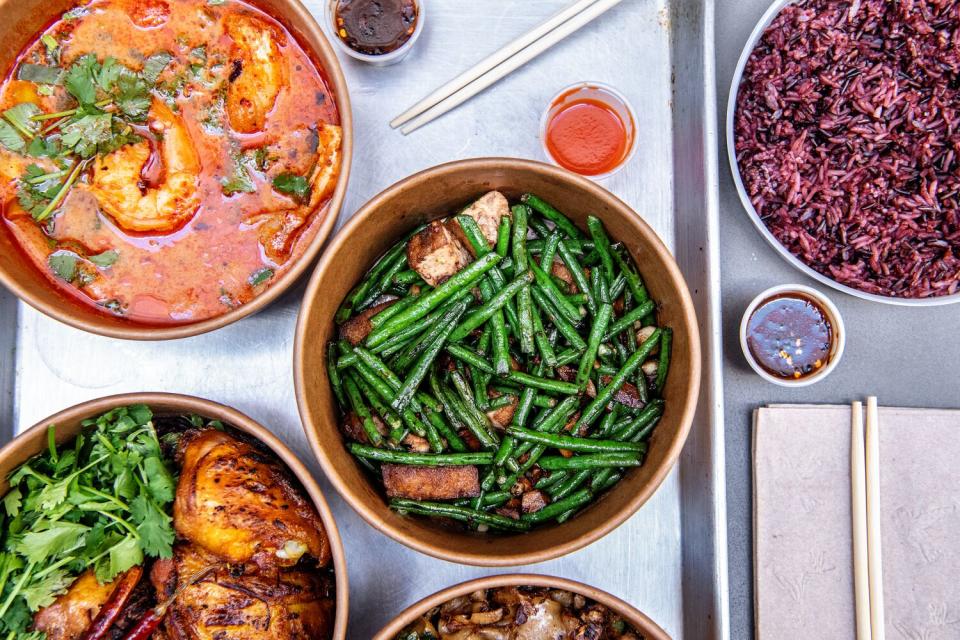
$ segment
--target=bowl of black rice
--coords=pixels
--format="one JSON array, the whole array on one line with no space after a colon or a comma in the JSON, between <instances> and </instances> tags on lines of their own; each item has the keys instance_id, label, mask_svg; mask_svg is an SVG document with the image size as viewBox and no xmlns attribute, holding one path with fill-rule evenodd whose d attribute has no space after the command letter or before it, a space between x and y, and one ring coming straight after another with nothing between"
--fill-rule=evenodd
<instances>
[{"instance_id":1,"label":"bowl of black rice","mask_svg":"<svg viewBox=\"0 0 960 640\"><path fill-rule=\"evenodd\" d=\"M928 306L960 302L960 0L777 0L751 33L735 71L728 102L727 144L731 170L744 207L763 236L793 265L822 283L858 297L892 304Z\"/></svg>"}]
</instances>

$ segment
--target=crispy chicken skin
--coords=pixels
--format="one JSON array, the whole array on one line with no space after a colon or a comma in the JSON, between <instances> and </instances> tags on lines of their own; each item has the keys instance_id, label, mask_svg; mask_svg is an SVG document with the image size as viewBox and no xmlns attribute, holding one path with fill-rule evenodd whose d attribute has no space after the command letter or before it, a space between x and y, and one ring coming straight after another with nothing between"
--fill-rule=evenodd
<instances>
[{"instance_id":1,"label":"crispy chicken skin","mask_svg":"<svg viewBox=\"0 0 960 640\"><path fill-rule=\"evenodd\" d=\"M182 591L168 611L161 631L155 636L165 640L266 640L317 639L329 637L333 619L333 602L328 593L330 587L325 578L313 571L271 568L263 569L252 563L224 565L220 559L189 543L181 543L175 546L173 559L159 561L154 564L150 577L160 600L171 597L177 587L210 567L216 567L211 573Z\"/></svg>"},{"instance_id":2,"label":"crispy chicken skin","mask_svg":"<svg viewBox=\"0 0 960 640\"><path fill-rule=\"evenodd\" d=\"M114 583L99 584L92 569L80 575L64 594L60 595L52 604L40 610L34 618L34 630L47 633L47 640L76 640L90 625L99 612L101 607L107 602L114 588Z\"/></svg>"},{"instance_id":3,"label":"crispy chicken skin","mask_svg":"<svg viewBox=\"0 0 960 640\"><path fill-rule=\"evenodd\" d=\"M279 462L245 442L218 430L209 429L185 433L178 454L181 470L173 512L175 529L179 536L231 563L254 562L263 567L292 566L306 553L322 566L330 562L331 552L320 518L311 504L303 497Z\"/></svg>"},{"instance_id":4,"label":"crispy chicken skin","mask_svg":"<svg viewBox=\"0 0 960 640\"><path fill-rule=\"evenodd\" d=\"M411 238L407 246L408 264L429 284L435 287L455 274L470 262L470 255L461 243L443 222L435 220Z\"/></svg>"},{"instance_id":5,"label":"crispy chicken skin","mask_svg":"<svg viewBox=\"0 0 960 640\"><path fill-rule=\"evenodd\" d=\"M446 500L479 496L480 492L477 467L470 465L464 466L424 467L405 465L383 464L381 468L385 489L388 496L418 500Z\"/></svg>"},{"instance_id":6,"label":"crispy chicken skin","mask_svg":"<svg viewBox=\"0 0 960 640\"><path fill-rule=\"evenodd\" d=\"M282 35L259 18L246 14L232 14L226 18L226 32L233 41L231 56L231 70L226 99L226 107L231 127L239 133L253 133L264 129L268 115L273 108L280 91L286 83L286 58L280 50Z\"/></svg>"}]
</instances>

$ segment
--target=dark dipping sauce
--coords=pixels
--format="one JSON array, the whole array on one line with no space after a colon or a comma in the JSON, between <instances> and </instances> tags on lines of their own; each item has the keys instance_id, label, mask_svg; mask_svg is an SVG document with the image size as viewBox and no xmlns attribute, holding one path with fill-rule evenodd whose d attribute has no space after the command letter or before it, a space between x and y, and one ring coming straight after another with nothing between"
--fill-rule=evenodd
<instances>
[{"instance_id":1,"label":"dark dipping sauce","mask_svg":"<svg viewBox=\"0 0 960 640\"><path fill-rule=\"evenodd\" d=\"M803 294L794 292L776 296L761 303L750 316L747 329L747 342L751 353L758 364L771 375L786 379L800 379L814 374L829 362L833 340L833 330L828 315L818 302Z\"/></svg>"},{"instance_id":2,"label":"dark dipping sauce","mask_svg":"<svg viewBox=\"0 0 960 640\"><path fill-rule=\"evenodd\" d=\"M337 0L335 11L335 19L338 35L351 49L367 55L383 55L396 50L409 40L415 30L418 17L418 6L416 0Z\"/></svg>"}]
</instances>

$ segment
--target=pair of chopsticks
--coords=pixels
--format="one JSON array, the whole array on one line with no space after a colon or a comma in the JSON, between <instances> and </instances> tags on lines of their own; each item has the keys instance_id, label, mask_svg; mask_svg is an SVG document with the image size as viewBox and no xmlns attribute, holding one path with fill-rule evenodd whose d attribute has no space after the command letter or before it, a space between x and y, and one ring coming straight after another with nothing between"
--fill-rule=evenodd
<instances>
[{"instance_id":1,"label":"pair of chopsticks","mask_svg":"<svg viewBox=\"0 0 960 640\"><path fill-rule=\"evenodd\" d=\"M885 640L881 541L879 455L879 432L877 398L872 396L867 398L866 425L864 430L862 402L852 402L851 439L851 474L853 526L853 549L857 640Z\"/></svg>"},{"instance_id":2,"label":"pair of chopsticks","mask_svg":"<svg viewBox=\"0 0 960 640\"><path fill-rule=\"evenodd\" d=\"M436 90L389 123L392 128L402 127L401 132L406 135L453 109L525 64L622 1L618 0L578 0L542 24L508 44Z\"/></svg>"}]
</instances>

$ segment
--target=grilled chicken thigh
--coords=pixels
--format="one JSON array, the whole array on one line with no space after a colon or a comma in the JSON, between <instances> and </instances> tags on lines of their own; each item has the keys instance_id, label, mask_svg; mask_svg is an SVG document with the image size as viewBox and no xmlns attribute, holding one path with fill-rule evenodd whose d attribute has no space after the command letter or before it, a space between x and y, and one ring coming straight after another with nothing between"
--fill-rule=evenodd
<instances>
[{"instance_id":1,"label":"grilled chicken thigh","mask_svg":"<svg viewBox=\"0 0 960 640\"><path fill-rule=\"evenodd\" d=\"M305 555L309 555L320 567L330 562L330 548L319 517L314 508L293 485L289 476L276 460L247 443L221 431L208 429L185 434L180 446L181 470L174 506L174 522L177 535L230 563L254 562L263 567L293 566Z\"/></svg>"},{"instance_id":2,"label":"grilled chicken thigh","mask_svg":"<svg viewBox=\"0 0 960 640\"><path fill-rule=\"evenodd\" d=\"M263 569L252 563L224 565L220 559L189 543L176 545L173 559L157 561L151 573L151 579L161 600L169 597L192 577L211 567L216 568L201 580L183 589L167 612L160 638L164 640L270 640L317 639L329 637L333 619L333 602L329 594L331 587L327 579L315 571L292 569Z\"/></svg>"},{"instance_id":3,"label":"grilled chicken thigh","mask_svg":"<svg viewBox=\"0 0 960 640\"><path fill-rule=\"evenodd\" d=\"M174 505L174 525L179 539L172 558L155 562L150 575L159 602L167 601L180 588L157 635L160 640L310 640L329 637L333 622L333 583L327 573L316 569L331 563L330 545L318 515L277 459L230 434L213 429L187 432L181 439L177 455L182 467Z\"/></svg>"}]
</instances>

